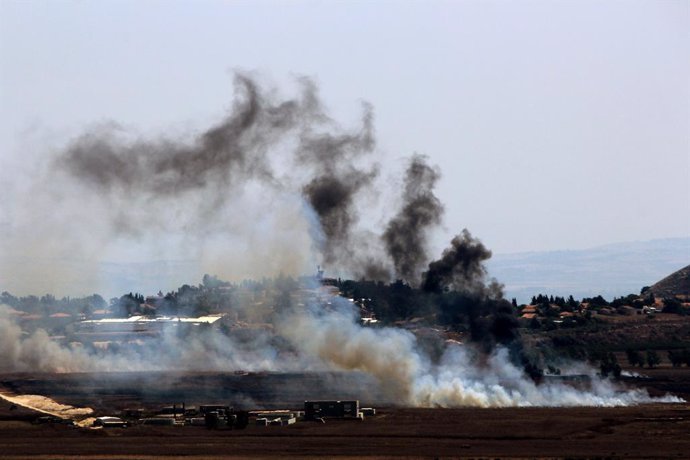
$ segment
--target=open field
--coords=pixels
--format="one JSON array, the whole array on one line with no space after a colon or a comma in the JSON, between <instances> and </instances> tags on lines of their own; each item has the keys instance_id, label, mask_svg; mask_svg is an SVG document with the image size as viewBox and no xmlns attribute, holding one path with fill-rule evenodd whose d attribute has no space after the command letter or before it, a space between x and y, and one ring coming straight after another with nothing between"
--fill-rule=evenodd
<instances>
[{"instance_id":1,"label":"open field","mask_svg":"<svg viewBox=\"0 0 690 460\"><path fill-rule=\"evenodd\" d=\"M21 408L9 410L9 404L0 402L0 458L132 458L170 456L209 458L228 457L349 457L366 456L376 458L404 456L417 457L526 457L566 457L687 458L690 454L690 404L654 404L616 408L578 408L430 409L383 407L379 405L377 415L361 421L329 420L325 423L303 422L284 427L260 427L251 425L243 430L209 430L203 427L167 427L137 426L125 429L79 429L57 424L31 425L32 413ZM121 384L107 383L103 374L86 379L83 374L1 376L3 386L18 392L50 395L60 402L74 404L91 401L97 413L104 414L122 407L153 407L176 402L166 398L174 395L183 396L195 386L206 389L203 397L214 396L214 384L226 388L215 396L232 393L234 385L241 381L257 405L261 396L268 398L265 405L277 407L278 400L294 398L302 392L324 388L333 376L299 375L302 386L296 385L297 375L251 374L247 375L199 373L176 377L174 385L164 387L156 400L155 383L172 377L161 374L140 379L126 391L124 374L119 375ZM654 370L644 384L654 393L663 392L669 385L690 394L690 372L684 369ZM285 391L289 398L274 398L276 384ZM631 379L628 386L642 380Z\"/></svg>"},{"instance_id":2,"label":"open field","mask_svg":"<svg viewBox=\"0 0 690 460\"><path fill-rule=\"evenodd\" d=\"M64 404L92 407L99 415L112 415L112 412L132 407L139 407L150 409L168 405L185 403L189 406L213 403L225 403L241 410L291 408L301 408L305 399L358 399L365 403L391 405L394 401L387 400L371 377L360 373L283 373L185 372L117 372L111 373L16 374L0 376L0 387L18 394L37 394L49 396Z\"/></svg>"},{"instance_id":3,"label":"open field","mask_svg":"<svg viewBox=\"0 0 690 460\"><path fill-rule=\"evenodd\" d=\"M330 421L326 423L302 422L286 427L255 427L233 431L208 430L202 427L136 427L125 429L91 430L76 429L63 426L32 425L27 422L0 421L0 446L3 458L35 458L39 456L93 458L97 456L112 458L151 456L252 457L295 456L299 457L348 456L476 457L561 457L687 458L690 451L690 406L683 404L670 405L648 405L629 408L510 409L385 409L365 421Z\"/></svg>"}]
</instances>

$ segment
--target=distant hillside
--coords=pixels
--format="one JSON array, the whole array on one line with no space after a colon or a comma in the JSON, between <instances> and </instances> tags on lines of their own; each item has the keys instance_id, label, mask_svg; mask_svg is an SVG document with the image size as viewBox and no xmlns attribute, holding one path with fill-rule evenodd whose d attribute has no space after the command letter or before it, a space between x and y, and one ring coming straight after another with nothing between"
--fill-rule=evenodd
<instances>
[{"instance_id":1,"label":"distant hillside","mask_svg":"<svg viewBox=\"0 0 690 460\"><path fill-rule=\"evenodd\" d=\"M633 293L639 293L642 287L650 286L662 278L688 265L690 261L690 238L674 238L637 242L613 244L584 250L519 253L515 254L496 254L488 263L489 273L506 285L506 294L508 298L515 297L521 302L528 302L536 293L544 293L567 296L571 294L576 298L588 297L601 294L608 299Z\"/></svg>"},{"instance_id":2,"label":"distant hillside","mask_svg":"<svg viewBox=\"0 0 690 460\"><path fill-rule=\"evenodd\" d=\"M672 297L678 295L690 296L690 264L666 277L660 281L651 286L650 291L657 297Z\"/></svg>"},{"instance_id":3,"label":"distant hillside","mask_svg":"<svg viewBox=\"0 0 690 460\"><path fill-rule=\"evenodd\" d=\"M66 296L78 297L98 293L107 299L120 296L124 293L137 292L147 295L156 293L160 290L167 292L175 289L185 283L193 285L200 283L204 273L197 262L192 260L165 260L124 263L106 262L93 262L81 260L62 260L58 262L51 259L31 258L3 259L0 253L0 292L7 291L15 295L41 295L50 293L59 297ZM62 267L59 271L52 267Z\"/></svg>"},{"instance_id":4,"label":"distant hillside","mask_svg":"<svg viewBox=\"0 0 690 460\"><path fill-rule=\"evenodd\" d=\"M690 263L690 237L615 244L584 250L519 253L515 254L496 254L488 262L489 274L505 284L507 298L516 297L520 303L528 302L532 296L541 293L565 296L572 295L577 298L601 295L608 299L633 293L639 293L642 287L649 286ZM49 268L56 265L54 261L37 258L25 258L0 262L0 292L6 290L16 295L52 293L60 297L66 295L81 296L99 293L107 299L128 292L154 294L160 290L167 292L185 284L198 284L205 272L197 260L147 261L136 263L88 263L76 260L60 261L65 268L61 273Z\"/></svg>"}]
</instances>

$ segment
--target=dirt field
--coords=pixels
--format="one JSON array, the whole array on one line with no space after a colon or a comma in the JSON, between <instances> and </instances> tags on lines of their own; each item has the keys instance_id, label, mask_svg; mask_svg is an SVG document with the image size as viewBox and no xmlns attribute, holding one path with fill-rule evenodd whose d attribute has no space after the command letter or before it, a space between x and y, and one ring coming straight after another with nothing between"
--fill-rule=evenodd
<instances>
[{"instance_id":1,"label":"dirt field","mask_svg":"<svg viewBox=\"0 0 690 460\"><path fill-rule=\"evenodd\" d=\"M490 458L592 458L690 458L690 404L656 404L622 408L418 409L378 407L377 415L361 421L300 422L286 427L260 427L251 425L245 430L209 430L203 427L151 427L139 426L123 429L90 430L74 428L59 424L32 424L33 414L20 408L11 410L6 402L0 408L0 458L133 458L169 456L209 458L230 457L234 458L287 456L304 458L349 457ZM94 393L78 395L87 387L69 386L76 378L65 375L54 379L27 375L0 379L7 386L13 386L15 390L54 390L52 395L61 402L73 403L79 399L99 401L101 409L137 403L137 395L152 394L144 388L128 394L118 385L99 386L94 384L87 386ZM659 373L644 383L654 390L655 386L671 384L688 392L690 372L682 370L666 374ZM240 376L195 375L177 390L185 393L185 385L220 380L229 385ZM102 388L110 388L108 395Z\"/></svg>"},{"instance_id":2,"label":"dirt field","mask_svg":"<svg viewBox=\"0 0 690 460\"><path fill-rule=\"evenodd\" d=\"M25 421L0 421L0 446L3 458L35 458L39 456L92 458L99 456L110 458L153 456L250 457L293 456L302 457L342 456L481 457L562 457L688 458L690 451L690 406L684 405L654 405L629 408L525 409L382 409L377 415L362 422L353 421L303 422L287 427L261 427L251 426L244 430L228 431L214 431L201 427L135 427L126 429L86 430L57 425L33 425Z\"/></svg>"}]
</instances>

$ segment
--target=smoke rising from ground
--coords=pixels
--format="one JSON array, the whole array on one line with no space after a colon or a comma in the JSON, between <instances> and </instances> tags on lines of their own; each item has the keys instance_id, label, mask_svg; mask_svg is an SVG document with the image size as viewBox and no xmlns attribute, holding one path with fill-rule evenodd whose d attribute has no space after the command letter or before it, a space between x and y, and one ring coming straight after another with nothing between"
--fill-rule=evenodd
<instances>
[{"instance_id":1,"label":"smoke rising from ground","mask_svg":"<svg viewBox=\"0 0 690 460\"><path fill-rule=\"evenodd\" d=\"M412 276L426 245L424 231L430 226L416 219L439 221L441 209L431 190L439 175L416 157L408 174L404 208L391 223L388 248L394 252L388 255L379 235L361 226L360 212L380 194L373 108L364 102L359 125L346 130L328 116L313 80L298 78L296 97L282 97L275 89L262 87L252 75L238 73L235 77L235 98L229 113L218 122L192 136L138 133L113 121L90 127L63 147L41 155L27 155L26 169L34 176L27 184L8 176L14 203L6 209L10 225L2 230L0 268L14 284L5 287L15 292L32 290L62 292L70 289L81 276L60 261L77 260L87 273L97 273L103 261L199 260L198 277L210 271L228 279L284 274L301 275L320 263L345 275L389 280L396 264L401 275ZM39 275L18 286L28 276L13 276L13 266L32 258L41 258L41 266L33 267ZM402 263L401 232L406 225L417 255ZM423 211L424 201L436 208ZM101 284L83 294L104 288ZM437 215L423 218L424 212Z\"/></svg>"},{"instance_id":2,"label":"smoke rising from ground","mask_svg":"<svg viewBox=\"0 0 690 460\"><path fill-rule=\"evenodd\" d=\"M423 273L422 289L428 292L441 292L445 290L480 292L487 290L486 282L487 272L483 263L491 257L492 253L477 239L473 237L468 230L464 229L462 233L452 239L450 247L444 250L441 258L430 263L427 271ZM500 298L502 294L496 283L492 282L489 287L494 295Z\"/></svg>"},{"instance_id":3,"label":"smoke rising from ground","mask_svg":"<svg viewBox=\"0 0 690 460\"><path fill-rule=\"evenodd\" d=\"M383 235L384 242L388 253L392 259L395 271L395 277L413 283L418 280L423 266L428 262L427 233L429 228L440 224L443 211L443 207L438 198L434 195L433 190L440 175L439 171L427 165L424 157L415 154L411 160L406 173L402 207L389 223Z\"/></svg>"},{"instance_id":4,"label":"smoke rising from ground","mask_svg":"<svg viewBox=\"0 0 690 460\"><path fill-rule=\"evenodd\" d=\"M320 371L356 371L372 377L366 384L377 383L386 401L394 404L428 407L573 406L577 405L616 406L652 402L679 402L676 397L652 398L644 391L634 390L623 391L610 381L598 378L590 368L575 369L579 375L585 370L591 377L590 389L583 390L559 383L536 384L518 367L513 364L507 349L499 347L485 359L477 359L478 349L448 344L439 363L432 363L410 332L394 328L373 329L360 326L350 303L339 297L331 298L334 308L326 310L316 305L287 313L275 325L275 331L256 332L251 338L211 330L182 337L174 330L167 331L159 341L150 342L136 351L124 349L97 352L57 344L41 329L25 338L4 307L0 309L0 372L26 371L65 372L181 370L212 371L274 371L291 372ZM371 389L363 386L360 391L369 393Z\"/></svg>"},{"instance_id":5,"label":"smoke rising from ground","mask_svg":"<svg viewBox=\"0 0 690 460\"><path fill-rule=\"evenodd\" d=\"M393 402L423 406L478 406L592 404L624 404L648 400L641 392L616 395L608 384L597 381L590 391L580 392L562 385L537 385L525 375L525 359L510 311L497 282L489 280L483 264L492 254L466 230L455 238L439 259L428 264L428 236L441 221L443 206L433 192L440 173L420 156L413 156L407 169L400 208L383 217L389 222L382 235L363 229L359 221L365 197L378 193L379 166L376 158L372 108L365 103L359 128L344 130L328 117L313 82L301 78L299 96L285 99L263 89L253 78L239 73L235 79L236 97L229 115L190 140L171 136L140 136L111 123L92 128L43 161L38 178L15 203L11 228L0 244L3 269L11 271L16 257L39 253L49 264L33 268L26 285L57 292L74 282L75 276L62 271L64 259L100 261L122 251L125 257L141 257L138 250L144 248L146 257L168 259L170 252L201 261L204 270L226 278L309 273L319 262L350 274L380 280L400 278L415 286L421 278L421 289L431 297L447 291L467 294L457 302L473 301L468 318L474 345L460 348L449 344L437 360L427 355L410 332L395 328L367 329L359 325L352 304L339 297L331 297L328 309L318 302L283 311L275 318L263 318L263 327L247 331L193 330L182 334L174 327L165 329L159 340L104 350L57 344L41 329L26 337L8 312L0 312L0 370L53 372L150 370L357 371L372 377Z\"/></svg>"}]
</instances>

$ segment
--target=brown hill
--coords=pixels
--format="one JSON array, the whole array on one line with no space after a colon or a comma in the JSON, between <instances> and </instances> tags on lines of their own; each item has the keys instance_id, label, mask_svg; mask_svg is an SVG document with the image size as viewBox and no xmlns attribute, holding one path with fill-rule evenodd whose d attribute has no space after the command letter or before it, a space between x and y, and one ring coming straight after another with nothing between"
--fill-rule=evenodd
<instances>
[{"instance_id":1,"label":"brown hill","mask_svg":"<svg viewBox=\"0 0 690 460\"><path fill-rule=\"evenodd\" d=\"M650 291L657 297L673 297L679 295L690 296L690 264L666 277L656 283L650 287Z\"/></svg>"}]
</instances>

